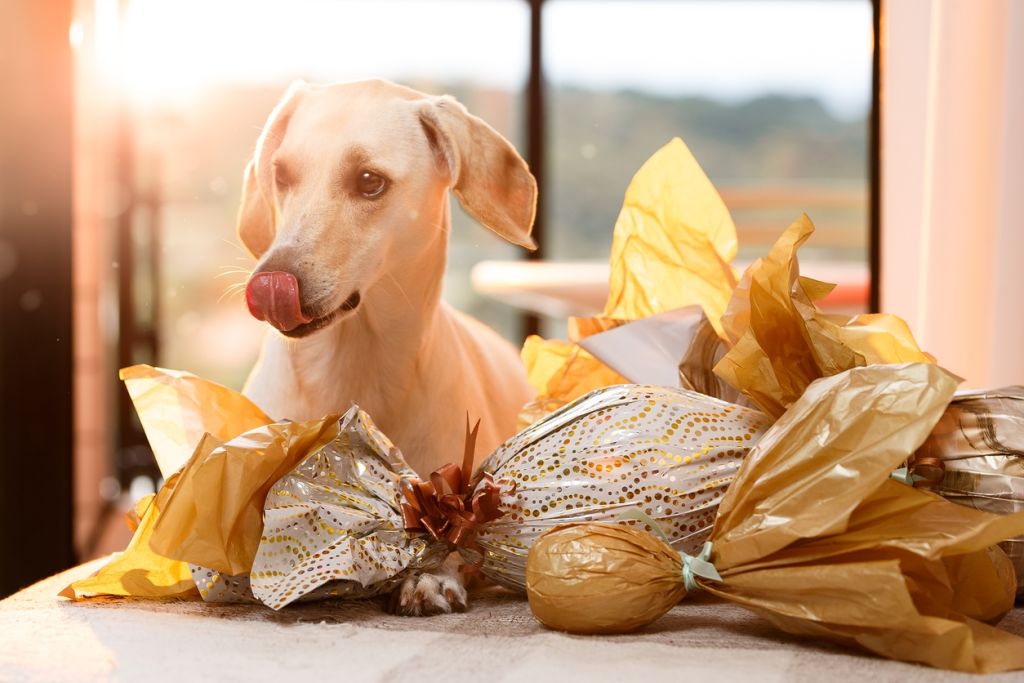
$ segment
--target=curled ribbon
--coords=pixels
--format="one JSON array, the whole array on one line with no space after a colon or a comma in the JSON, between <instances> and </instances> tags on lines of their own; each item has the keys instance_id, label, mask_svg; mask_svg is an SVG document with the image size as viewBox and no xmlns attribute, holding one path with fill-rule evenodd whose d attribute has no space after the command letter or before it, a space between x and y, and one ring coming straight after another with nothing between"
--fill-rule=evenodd
<instances>
[{"instance_id":1,"label":"curled ribbon","mask_svg":"<svg viewBox=\"0 0 1024 683\"><path fill-rule=\"evenodd\" d=\"M399 485L403 494L402 513L406 532L428 532L434 539L446 541L453 546L476 548L472 540L473 534L480 525L501 517L504 513L500 508L501 489L493 480L489 473L481 472L471 479L476 439L479 427L479 419L471 430L467 416L467 430L462 467L449 463L431 473L429 480L403 479Z\"/></svg>"}]
</instances>

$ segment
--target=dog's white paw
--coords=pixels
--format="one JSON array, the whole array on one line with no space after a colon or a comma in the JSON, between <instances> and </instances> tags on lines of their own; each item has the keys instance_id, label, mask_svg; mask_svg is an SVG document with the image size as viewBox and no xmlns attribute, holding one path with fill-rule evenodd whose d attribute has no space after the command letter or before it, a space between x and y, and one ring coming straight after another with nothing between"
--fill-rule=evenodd
<instances>
[{"instance_id":1,"label":"dog's white paw","mask_svg":"<svg viewBox=\"0 0 1024 683\"><path fill-rule=\"evenodd\" d=\"M391 613L409 616L426 616L466 611L468 595L461 576L457 570L446 566L433 573L417 573L408 577L391 594L387 608Z\"/></svg>"}]
</instances>

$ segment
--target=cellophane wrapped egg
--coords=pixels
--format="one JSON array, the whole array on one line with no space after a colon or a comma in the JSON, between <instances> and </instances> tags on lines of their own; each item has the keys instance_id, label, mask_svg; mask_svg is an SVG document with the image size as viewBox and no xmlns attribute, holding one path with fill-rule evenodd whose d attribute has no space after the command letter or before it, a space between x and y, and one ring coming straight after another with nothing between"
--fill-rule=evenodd
<instances>
[{"instance_id":1,"label":"cellophane wrapped egg","mask_svg":"<svg viewBox=\"0 0 1024 683\"><path fill-rule=\"evenodd\" d=\"M955 502L989 512L1009 514L1024 510L1024 386L1011 386L958 393L930 435L911 461L912 472L925 480L919 484ZM1024 601L1024 536L1006 540L1000 544L1017 570L1017 602Z\"/></svg>"},{"instance_id":2,"label":"cellophane wrapped egg","mask_svg":"<svg viewBox=\"0 0 1024 683\"><path fill-rule=\"evenodd\" d=\"M694 392L667 387L630 384L600 388L576 400L509 439L481 464L480 469L489 473L500 488L502 517L480 526L473 545L461 550L470 562L478 563L484 575L505 586L524 593L527 553L538 537L560 525L587 522L618 522L637 510L656 521L666 534L675 550L696 554L710 533L717 507L747 453L771 422L761 413Z\"/></svg>"}]
</instances>

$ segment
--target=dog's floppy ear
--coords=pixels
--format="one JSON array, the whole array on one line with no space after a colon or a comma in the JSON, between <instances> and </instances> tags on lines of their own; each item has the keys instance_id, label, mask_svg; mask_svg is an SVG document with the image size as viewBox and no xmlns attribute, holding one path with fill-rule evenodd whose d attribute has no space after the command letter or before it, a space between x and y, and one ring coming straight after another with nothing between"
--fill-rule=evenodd
<instances>
[{"instance_id":1,"label":"dog's floppy ear","mask_svg":"<svg viewBox=\"0 0 1024 683\"><path fill-rule=\"evenodd\" d=\"M237 233L242 243L256 261L269 249L275 234L275 211L273 203L261 190L257 176L257 158L256 155L247 163L244 176L241 204L237 219Z\"/></svg>"},{"instance_id":2,"label":"dog's floppy ear","mask_svg":"<svg viewBox=\"0 0 1024 683\"><path fill-rule=\"evenodd\" d=\"M530 235L536 213L537 185L527 165L508 141L483 121L472 115L453 98L445 96L428 100L421 105L419 112L421 122L440 165L450 175L453 191L466 211L486 227L508 241L531 250L537 247Z\"/></svg>"},{"instance_id":3,"label":"dog's floppy ear","mask_svg":"<svg viewBox=\"0 0 1024 683\"><path fill-rule=\"evenodd\" d=\"M273 155L279 146L287 128L289 120L305 84L298 81L291 85L281 100L271 113L259 137L253 157L246 166L243 183L242 199L237 219L237 233L242 243L255 259L259 259L269 248L276 234L276 212L273 198L274 174L271 163Z\"/></svg>"}]
</instances>

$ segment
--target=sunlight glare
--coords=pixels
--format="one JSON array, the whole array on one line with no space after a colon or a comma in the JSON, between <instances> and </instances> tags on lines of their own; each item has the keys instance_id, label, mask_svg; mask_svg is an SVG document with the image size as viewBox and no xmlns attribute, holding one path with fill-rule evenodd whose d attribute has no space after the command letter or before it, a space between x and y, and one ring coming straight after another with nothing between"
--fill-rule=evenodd
<instances>
[{"instance_id":1,"label":"sunlight glare","mask_svg":"<svg viewBox=\"0 0 1024 683\"><path fill-rule=\"evenodd\" d=\"M473 3L444 0L428 3L405 0L382 3L363 0L343 2L280 2L225 0L219 2L132 0L126 10L121 34L122 82L132 99L143 104L163 104L190 99L206 86L228 84L284 83L299 78L321 82L371 77L435 77L440 73L509 88L520 88L526 75L526 51L521 47L528 28L527 6L520 0L491 0Z\"/></svg>"}]
</instances>

